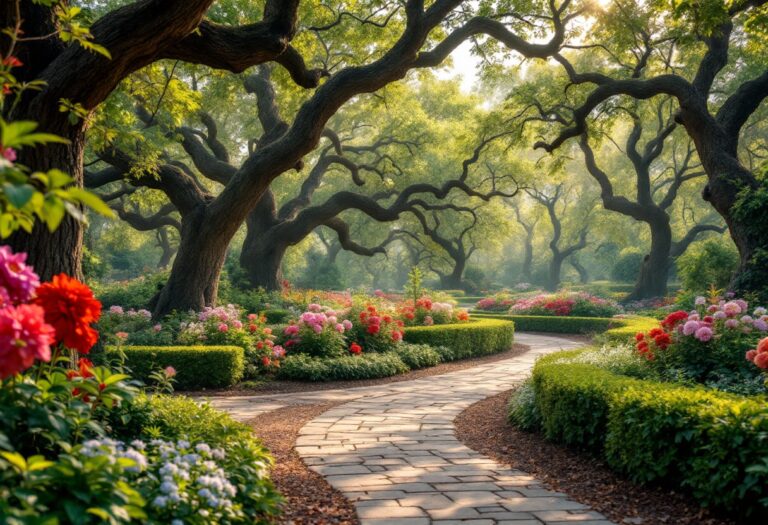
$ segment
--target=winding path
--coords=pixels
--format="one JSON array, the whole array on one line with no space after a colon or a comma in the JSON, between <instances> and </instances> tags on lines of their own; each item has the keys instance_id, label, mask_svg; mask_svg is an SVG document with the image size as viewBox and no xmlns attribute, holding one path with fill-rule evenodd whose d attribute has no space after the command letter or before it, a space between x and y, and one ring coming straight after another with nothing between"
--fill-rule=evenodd
<instances>
[{"instance_id":1,"label":"winding path","mask_svg":"<svg viewBox=\"0 0 768 525\"><path fill-rule=\"evenodd\" d=\"M510 388L528 375L536 357L556 350L579 347L580 343L565 338L516 333L516 342L530 346L531 350L520 356L446 374L379 386L282 395L237 397L213 400L214 404L241 419L249 419L261 413L288 405L329 401L347 401L311 421L301 429L295 448L304 462L355 503L362 525L493 525L553 525L558 524L611 525L605 517L568 498L565 494L545 490L539 482L525 473L500 464L466 447L455 438L453 419L473 403Z\"/></svg>"}]
</instances>

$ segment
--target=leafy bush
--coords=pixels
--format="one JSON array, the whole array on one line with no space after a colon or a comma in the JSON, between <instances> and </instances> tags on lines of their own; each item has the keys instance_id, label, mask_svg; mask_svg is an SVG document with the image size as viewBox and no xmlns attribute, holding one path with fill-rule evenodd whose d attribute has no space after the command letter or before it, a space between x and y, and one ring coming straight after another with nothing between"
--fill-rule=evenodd
<instances>
[{"instance_id":1,"label":"leafy bush","mask_svg":"<svg viewBox=\"0 0 768 525\"><path fill-rule=\"evenodd\" d=\"M160 368L171 366L176 370L176 386L182 390L188 390L204 388L225 388L233 385L242 379L244 371L244 351L242 347L230 346L127 346L120 349L126 355L126 364L132 372L132 376L143 381L148 380L150 374ZM118 354L116 347L107 347L106 359L115 358Z\"/></svg>"},{"instance_id":2,"label":"leafy bush","mask_svg":"<svg viewBox=\"0 0 768 525\"><path fill-rule=\"evenodd\" d=\"M147 307L154 296L162 287L167 280L168 274L164 272L160 272L152 275L144 276L126 281L118 281L94 286L94 292L105 308L115 305L118 305L126 309L143 309Z\"/></svg>"},{"instance_id":3,"label":"leafy bush","mask_svg":"<svg viewBox=\"0 0 768 525\"><path fill-rule=\"evenodd\" d=\"M650 317L632 316L626 316L616 320L617 324L615 328L610 328L603 333L601 338L607 341L622 343L633 341L635 336L638 332L651 330L659 324L658 320Z\"/></svg>"},{"instance_id":4,"label":"leafy bush","mask_svg":"<svg viewBox=\"0 0 768 525\"><path fill-rule=\"evenodd\" d=\"M387 352L395 349L403 339L403 321L388 313L382 312L374 304L355 305L351 311L350 315L354 325L348 336L351 341L362 346L366 352Z\"/></svg>"},{"instance_id":5,"label":"leafy bush","mask_svg":"<svg viewBox=\"0 0 768 525\"><path fill-rule=\"evenodd\" d=\"M541 416L536 405L535 393L535 389L530 379L523 383L515 390L510 398L508 406L508 420L524 431L534 431L540 428L541 422Z\"/></svg>"},{"instance_id":6,"label":"leafy bush","mask_svg":"<svg viewBox=\"0 0 768 525\"><path fill-rule=\"evenodd\" d=\"M455 360L501 352L511 348L514 338L514 322L494 319L482 319L459 324L432 326L406 327L403 341L416 344L425 344L435 347L449 347L452 351L451 360Z\"/></svg>"},{"instance_id":7,"label":"leafy bush","mask_svg":"<svg viewBox=\"0 0 768 525\"><path fill-rule=\"evenodd\" d=\"M395 351L402 361L411 369L417 369L430 367L438 365L442 360L440 352L429 345L420 345L404 343L398 346Z\"/></svg>"},{"instance_id":8,"label":"leafy bush","mask_svg":"<svg viewBox=\"0 0 768 525\"><path fill-rule=\"evenodd\" d=\"M281 323L287 321L291 317L292 313L290 310L284 309L267 309L262 312L262 314L265 318L268 324L276 324Z\"/></svg>"},{"instance_id":9,"label":"leafy bush","mask_svg":"<svg viewBox=\"0 0 768 525\"><path fill-rule=\"evenodd\" d=\"M297 322L289 324L284 330L285 339L282 346L291 351L319 357L339 357L347 353L344 333L352 328L352 323L348 320L342 320L337 317L337 313L332 309L316 304L310 304L307 311L301 314Z\"/></svg>"},{"instance_id":10,"label":"leafy bush","mask_svg":"<svg viewBox=\"0 0 768 525\"><path fill-rule=\"evenodd\" d=\"M639 251L635 249L626 249L621 252L614 265L611 271L611 277L614 281L625 282L634 282L638 277L643 260L644 255Z\"/></svg>"},{"instance_id":11,"label":"leafy bush","mask_svg":"<svg viewBox=\"0 0 768 525\"><path fill-rule=\"evenodd\" d=\"M409 369L396 353L391 352L385 353L369 353L331 358L317 358L299 354L286 357L279 370L278 377L282 379L305 381L326 381L371 379L391 376L406 373Z\"/></svg>"},{"instance_id":12,"label":"leafy bush","mask_svg":"<svg viewBox=\"0 0 768 525\"><path fill-rule=\"evenodd\" d=\"M583 351L570 351L546 356L538 361L533 372L536 406L541 416L541 427L547 438L604 454L608 464L637 481L662 481L690 492L703 505L721 507L757 519L768 515L768 410L765 397L745 397L699 388L637 379L615 374L593 365L567 362L579 356Z\"/></svg>"},{"instance_id":13,"label":"leafy bush","mask_svg":"<svg viewBox=\"0 0 768 525\"><path fill-rule=\"evenodd\" d=\"M474 317L483 319L488 318L509 320L514 322L516 330L521 331L578 334L589 334L601 332L611 327L620 324L622 320L611 318L581 317L538 316L476 313Z\"/></svg>"},{"instance_id":14,"label":"leafy bush","mask_svg":"<svg viewBox=\"0 0 768 525\"><path fill-rule=\"evenodd\" d=\"M739 264L739 256L734 245L729 242L724 242L718 239L708 239L708 240L696 243L676 260L678 273L684 289L703 292L710 286L717 288L726 288Z\"/></svg>"}]
</instances>

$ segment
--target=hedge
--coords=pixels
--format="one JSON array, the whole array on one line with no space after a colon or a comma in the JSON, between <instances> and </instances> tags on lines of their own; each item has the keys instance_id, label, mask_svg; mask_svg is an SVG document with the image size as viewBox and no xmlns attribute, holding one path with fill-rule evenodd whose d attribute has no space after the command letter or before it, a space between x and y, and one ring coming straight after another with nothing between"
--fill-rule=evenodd
<instances>
[{"instance_id":1,"label":"hedge","mask_svg":"<svg viewBox=\"0 0 768 525\"><path fill-rule=\"evenodd\" d=\"M587 364L556 362L573 351L540 358L533 370L534 401L542 431L548 439L587 449L602 455L610 466L638 482L661 482L689 492L703 505L721 508L747 516L752 520L768 517L768 406L764 397L744 397L702 388L630 378Z\"/></svg>"},{"instance_id":2,"label":"hedge","mask_svg":"<svg viewBox=\"0 0 768 525\"><path fill-rule=\"evenodd\" d=\"M284 309L269 309L262 312L265 317L268 324L276 324L284 322L291 318L293 314L290 310Z\"/></svg>"},{"instance_id":3,"label":"hedge","mask_svg":"<svg viewBox=\"0 0 768 525\"><path fill-rule=\"evenodd\" d=\"M453 354L449 349L443 348L434 348L428 345L421 345L402 343L397 346L395 351L400 359L412 370L430 367L438 365L448 353Z\"/></svg>"},{"instance_id":4,"label":"hedge","mask_svg":"<svg viewBox=\"0 0 768 525\"><path fill-rule=\"evenodd\" d=\"M415 344L425 344L435 347L447 347L452 352L444 354L443 359L447 361L497 353L510 349L513 343L515 326L513 322L507 320L489 319L478 319L465 323L424 326L405 327L404 341Z\"/></svg>"},{"instance_id":5,"label":"hedge","mask_svg":"<svg viewBox=\"0 0 768 525\"><path fill-rule=\"evenodd\" d=\"M160 368L171 366L177 370L174 386L180 390L191 390L203 388L222 388L232 386L243 378L245 358L243 348L235 346L126 346L121 348L126 356L126 364L130 369L134 378L147 381L150 374ZM107 354L117 353L115 347L107 347Z\"/></svg>"},{"instance_id":6,"label":"hedge","mask_svg":"<svg viewBox=\"0 0 768 525\"><path fill-rule=\"evenodd\" d=\"M302 354L290 355L284 359L278 373L280 379L304 381L327 381L373 379L401 374L408 372L409 368L395 352L386 353L366 353L356 356L352 355L333 358L317 358Z\"/></svg>"},{"instance_id":7,"label":"hedge","mask_svg":"<svg viewBox=\"0 0 768 525\"><path fill-rule=\"evenodd\" d=\"M637 331L650 329L658 325L658 321L652 318L640 317L605 318L595 317L549 316L535 316L500 314L480 312L473 312L472 317L486 319L501 319L514 321L517 331L580 334L591 334L598 333L615 334L611 338L615 337L622 340L634 336ZM630 331L631 335L625 337Z\"/></svg>"},{"instance_id":8,"label":"hedge","mask_svg":"<svg viewBox=\"0 0 768 525\"><path fill-rule=\"evenodd\" d=\"M636 316L623 318L623 324L615 327L606 331L603 335L608 341L617 342L626 342L633 339L638 332L646 332L652 329L660 326L660 321L653 318Z\"/></svg>"}]
</instances>

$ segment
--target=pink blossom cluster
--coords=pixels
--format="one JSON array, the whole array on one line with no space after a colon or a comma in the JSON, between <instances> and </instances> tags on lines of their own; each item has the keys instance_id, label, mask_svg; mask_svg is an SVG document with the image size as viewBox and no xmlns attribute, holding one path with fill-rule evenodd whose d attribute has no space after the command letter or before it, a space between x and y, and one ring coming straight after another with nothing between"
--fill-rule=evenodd
<instances>
[{"instance_id":1,"label":"pink blossom cluster","mask_svg":"<svg viewBox=\"0 0 768 525\"><path fill-rule=\"evenodd\" d=\"M703 342L709 341L719 334L733 332L750 333L755 331L760 332L768 332L768 311L763 307L758 307L753 310L750 315L748 303L740 298L727 301L721 300L716 304L707 305L706 298L698 297L695 301L696 309L692 310L677 326L678 332L684 336L692 337Z\"/></svg>"},{"instance_id":2,"label":"pink blossom cluster","mask_svg":"<svg viewBox=\"0 0 768 525\"><path fill-rule=\"evenodd\" d=\"M310 304L307 311L301 314L297 323L289 325L284 329L284 335L295 337L304 326L317 334L322 333L324 329L330 328L342 334L352 328L352 323L348 320L339 320L337 312L329 308L325 308L318 304Z\"/></svg>"},{"instance_id":3,"label":"pink blossom cluster","mask_svg":"<svg viewBox=\"0 0 768 525\"><path fill-rule=\"evenodd\" d=\"M213 319L220 321L223 323L229 323L233 321L240 321L241 313L239 309L234 304L229 304L225 306L211 307L205 307L198 315L198 319L203 322Z\"/></svg>"},{"instance_id":4,"label":"pink blossom cluster","mask_svg":"<svg viewBox=\"0 0 768 525\"><path fill-rule=\"evenodd\" d=\"M136 310L132 308L127 310L125 310L122 306L114 305L109 308L108 313L115 315L124 315L130 317L142 317L148 319L150 319L152 315L150 311L145 309Z\"/></svg>"}]
</instances>

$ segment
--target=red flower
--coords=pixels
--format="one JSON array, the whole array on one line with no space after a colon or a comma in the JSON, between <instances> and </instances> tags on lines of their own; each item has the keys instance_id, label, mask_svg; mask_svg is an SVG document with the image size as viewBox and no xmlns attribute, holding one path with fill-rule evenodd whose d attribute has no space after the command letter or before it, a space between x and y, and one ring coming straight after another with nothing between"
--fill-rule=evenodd
<instances>
[{"instance_id":1,"label":"red flower","mask_svg":"<svg viewBox=\"0 0 768 525\"><path fill-rule=\"evenodd\" d=\"M57 342L62 343L67 347L84 354L88 353L98 339L98 332L92 328L91 324L97 322L101 313L101 304L94 296L90 288L76 279L70 277L65 274L60 274L53 277L52 282L42 284L36 291L37 297L35 302L45 310L45 320L55 328Z\"/></svg>"},{"instance_id":2,"label":"red flower","mask_svg":"<svg viewBox=\"0 0 768 525\"><path fill-rule=\"evenodd\" d=\"M263 357L262 359L262 363L265 367L269 366L271 362L269 358L269 357Z\"/></svg>"},{"instance_id":3,"label":"red flower","mask_svg":"<svg viewBox=\"0 0 768 525\"><path fill-rule=\"evenodd\" d=\"M688 313L682 310L678 310L669 314L661 323L663 327L670 329L682 321L686 320L688 317Z\"/></svg>"},{"instance_id":4,"label":"red flower","mask_svg":"<svg viewBox=\"0 0 768 525\"><path fill-rule=\"evenodd\" d=\"M639 342L644 340L645 336L646 335L641 332L638 332L635 336L635 340Z\"/></svg>"},{"instance_id":5,"label":"red flower","mask_svg":"<svg viewBox=\"0 0 768 525\"><path fill-rule=\"evenodd\" d=\"M0 378L4 379L31 367L35 360L50 361L50 346L55 340L55 333L54 328L45 322L43 309L36 305L21 304L0 309Z\"/></svg>"},{"instance_id":6,"label":"red flower","mask_svg":"<svg viewBox=\"0 0 768 525\"><path fill-rule=\"evenodd\" d=\"M79 358L78 363L79 375L83 378L93 377L93 373L91 371L94 366L92 362L88 359L84 358Z\"/></svg>"},{"instance_id":7,"label":"red flower","mask_svg":"<svg viewBox=\"0 0 768 525\"><path fill-rule=\"evenodd\" d=\"M755 356L754 360L754 364L758 367L762 369L768 369L768 352L762 352L764 353L759 353Z\"/></svg>"},{"instance_id":8,"label":"red flower","mask_svg":"<svg viewBox=\"0 0 768 525\"><path fill-rule=\"evenodd\" d=\"M671 338L669 334L663 332L659 334L654 338L655 344L662 350L667 348L671 343Z\"/></svg>"},{"instance_id":9,"label":"red flower","mask_svg":"<svg viewBox=\"0 0 768 525\"><path fill-rule=\"evenodd\" d=\"M350 346L349 350L352 354L357 355L361 354L362 352L362 347L356 343L353 342Z\"/></svg>"},{"instance_id":10,"label":"red flower","mask_svg":"<svg viewBox=\"0 0 768 525\"><path fill-rule=\"evenodd\" d=\"M372 335L373 335L377 334L380 330L380 326L377 324L370 324L367 329L367 332Z\"/></svg>"},{"instance_id":11,"label":"red flower","mask_svg":"<svg viewBox=\"0 0 768 525\"><path fill-rule=\"evenodd\" d=\"M663 330L660 328L653 328L649 333L649 334L651 337L655 337L663 333Z\"/></svg>"}]
</instances>

